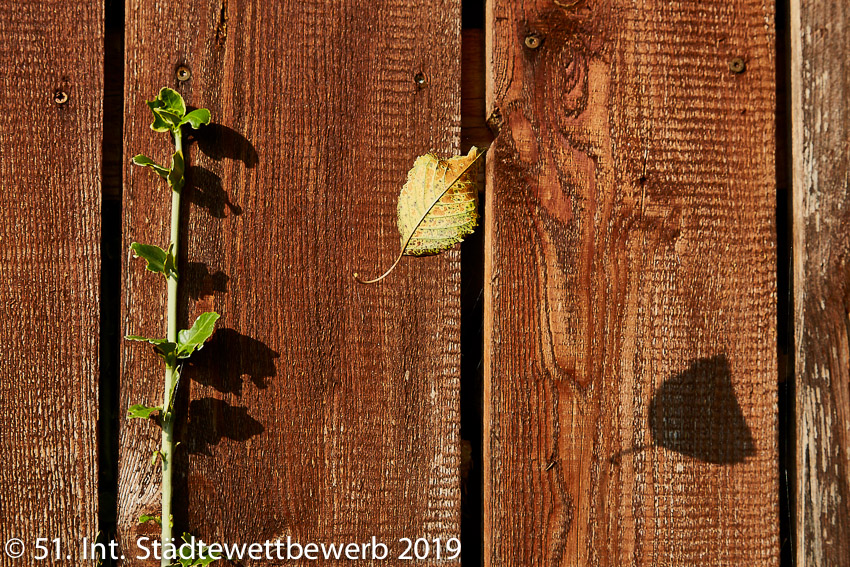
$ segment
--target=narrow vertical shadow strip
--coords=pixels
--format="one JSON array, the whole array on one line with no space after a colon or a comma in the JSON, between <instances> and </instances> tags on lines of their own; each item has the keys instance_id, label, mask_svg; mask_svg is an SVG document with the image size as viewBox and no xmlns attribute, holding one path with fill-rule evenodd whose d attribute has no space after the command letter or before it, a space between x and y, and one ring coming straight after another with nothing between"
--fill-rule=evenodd
<instances>
[{"instance_id":1,"label":"narrow vertical shadow strip","mask_svg":"<svg viewBox=\"0 0 850 567\"><path fill-rule=\"evenodd\" d=\"M483 222L476 231L461 244L461 341L461 383L462 493L462 515L461 519L462 565L474 567L482 564L482 483L483 393L482 389L484 240ZM484 0L464 0L462 4L461 135L461 150L464 154L471 146L486 147L493 140L485 123L484 26ZM484 211L483 193L479 205L479 211Z\"/></svg>"},{"instance_id":2,"label":"narrow vertical shadow strip","mask_svg":"<svg viewBox=\"0 0 850 567\"><path fill-rule=\"evenodd\" d=\"M114 537L117 519L118 425L118 392L120 327L121 223L123 164L123 112L124 8L122 0L105 0L104 75L102 165L103 173L101 215L100 326L100 353L98 447L98 520L101 540L109 540ZM108 559L103 564L108 566L113 563Z\"/></svg>"},{"instance_id":3,"label":"narrow vertical shadow strip","mask_svg":"<svg viewBox=\"0 0 850 567\"><path fill-rule=\"evenodd\" d=\"M777 241L777 302L778 376L779 442L778 447L780 526L780 566L793 567L795 528L793 513L795 503L793 482L795 471L795 430L794 351L793 268L792 264L793 194L790 183L792 177L791 130L790 84L791 70L790 45L790 7L786 1L776 2L775 24L776 32L776 170L777 199L776 206Z\"/></svg>"}]
</instances>

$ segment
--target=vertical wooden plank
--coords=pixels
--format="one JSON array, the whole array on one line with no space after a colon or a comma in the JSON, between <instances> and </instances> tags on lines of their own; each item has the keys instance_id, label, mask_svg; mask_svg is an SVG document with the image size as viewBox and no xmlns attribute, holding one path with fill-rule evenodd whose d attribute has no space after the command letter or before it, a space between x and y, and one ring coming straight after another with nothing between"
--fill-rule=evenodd
<instances>
[{"instance_id":1,"label":"vertical wooden plank","mask_svg":"<svg viewBox=\"0 0 850 567\"><path fill-rule=\"evenodd\" d=\"M774 172L774 62L772 3L755 0L724 2L491 0L488 10L489 98L490 124L501 129L488 161L485 375L485 512L486 565L776 565L778 556L776 401Z\"/></svg>"},{"instance_id":2,"label":"vertical wooden plank","mask_svg":"<svg viewBox=\"0 0 850 567\"><path fill-rule=\"evenodd\" d=\"M0 205L0 338L5 346L0 362L0 413L3 417L0 440L4 455L0 475L0 543L19 537L28 547L20 560L0 552L0 565L39 565L33 548L36 538L61 538L60 556L55 558L51 541L48 564L81 565L80 542L97 537L98 302L100 257L100 160L102 133L101 104L103 92L103 5L46 0L34 2L0 2Z\"/></svg>"},{"instance_id":3,"label":"vertical wooden plank","mask_svg":"<svg viewBox=\"0 0 850 567\"><path fill-rule=\"evenodd\" d=\"M791 4L794 225L794 303L797 437L796 446L796 556L798 565L850 567L850 343L850 320L850 202L848 198L848 179L850 116L847 111L850 82L847 55L850 44L850 8L845 3L814 0L793 0Z\"/></svg>"},{"instance_id":4,"label":"vertical wooden plank","mask_svg":"<svg viewBox=\"0 0 850 567\"><path fill-rule=\"evenodd\" d=\"M279 536L303 542L368 542L373 535L399 553L398 537L452 538L459 532L459 253L408 261L379 286L357 285L351 273L378 274L397 254L396 198L415 157L432 149L443 155L458 151L460 126L460 4L458 0L415 2L408 0L284 1L228 0L157 5L135 0L128 3L125 155L141 151L165 160L169 143L151 134L144 100L167 83L179 89L191 105L209 108L216 124L199 133L189 152L186 264L181 267L184 323L211 308L223 315L218 333L184 373L182 469L176 523L207 539L249 543ZM139 514L158 510L157 472L148 464L156 433L145 423L128 423L121 436L119 519L126 549L139 530L133 525ZM125 194L125 244L135 240L163 244L167 196L152 175L127 167ZM162 334L162 286L138 264L127 260L125 322L127 331ZM160 370L146 349L124 345L122 403L155 401ZM191 80L177 84L174 71L181 64L191 68ZM154 33L173 20L182 25ZM413 79L422 72L424 85Z\"/></svg>"}]
</instances>

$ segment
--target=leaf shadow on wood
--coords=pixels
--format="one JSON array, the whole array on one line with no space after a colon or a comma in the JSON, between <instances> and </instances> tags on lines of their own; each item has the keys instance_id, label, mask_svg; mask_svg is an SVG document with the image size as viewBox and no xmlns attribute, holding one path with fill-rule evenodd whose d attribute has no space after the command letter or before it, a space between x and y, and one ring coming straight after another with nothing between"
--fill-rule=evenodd
<instances>
[{"instance_id":1,"label":"leaf shadow on wood","mask_svg":"<svg viewBox=\"0 0 850 567\"><path fill-rule=\"evenodd\" d=\"M188 262L182 270L181 281L187 294L194 300L198 300L202 296L209 296L218 293L227 293L227 285L230 278L220 270L213 273L210 272L206 264L199 262Z\"/></svg>"},{"instance_id":2,"label":"leaf shadow on wood","mask_svg":"<svg viewBox=\"0 0 850 567\"><path fill-rule=\"evenodd\" d=\"M217 330L205 346L190 361L185 370L185 375L200 384L213 387L220 392L241 395L245 376L259 389L264 389L268 386L266 379L276 376L275 359L279 358L279 353L271 349L262 342L228 328L222 328Z\"/></svg>"},{"instance_id":3,"label":"leaf shadow on wood","mask_svg":"<svg viewBox=\"0 0 850 567\"><path fill-rule=\"evenodd\" d=\"M726 465L740 463L755 453L754 439L734 392L728 360L724 353L716 356L697 359L684 371L669 378L657 389L649 404L649 425L652 438L652 446L659 446L705 462ZM645 445L619 452L610 461L614 463L620 462L623 456L645 450Z\"/></svg>"},{"instance_id":4,"label":"leaf shadow on wood","mask_svg":"<svg viewBox=\"0 0 850 567\"><path fill-rule=\"evenodd\" d=\"M200 454L212 456L211 447L217 445L224 438L239 442L243 442L265 431L265 427L258 421L249 415L247 407L231 406L226 401L213 398L201 398L190 401L185 434L183 438L187 446L187 451L191 454Z\"/></svg>"},{"instance_id":5,"label":"leaf shadow on wood","mask_svg":"<svg viewBox=\"0 0 850 567\"><path fill-rule=\"evenodd\" d=\"M742 462L755 453L753 437L734 392L729 365L725 353L717 356L695 360L685 371L665 381L652 397L649 410L649 424L654 444L707 462L719 464L733 464Z\"/></svg>"},{"instance_id":6,"label":"leaf shadow on wood","mask_svg":"<svg viewBox=\"0 0 850 567\"><path fill-rule=\"evenodd\" d=\"M227 209L234 215L241 215L244 211L239 205L232 203L223 186L221 178L210 170L200 166L192 166L187 169L186 175L187 181L187 197L188 201L199 207L206 209L214 218L225 218Z\"/></svg>"},{"instance_id":7,"label":"leaf shadow on wood","mask_svg":"<svg viewBox=\"0 0 850 567\"><path fill-rule=\"evenodd\" d=\"M212 123L192 132L191 139L205 155L214 160L219 161L225 158L230 159L240 160L249 168L255 167L259 162L258 153L250 141L241 134L234 130L221 124Z\"/></svg>"},{"instance_id":8,"label":"leaf shadow on wood","mask_svg":"<svg viewBox=\"0 0 850 567\"><path fill-rule=\"evenodd\" d=\"M187 473L189 469L189 455L213 456L211 448L217 445L224 439L240 442L244 442L264 432L265 428L261 423L249 415L246 407L232 406L225 401L214 398L200 398L190 402L186 413L187 419L180 420L177 436L185 450L177 450L175 457L175 475L174 482L175 496L173 512L176 533L181 533L191 528L185 523L189 513L190 485Z\"/></svg>"}]
</instances>

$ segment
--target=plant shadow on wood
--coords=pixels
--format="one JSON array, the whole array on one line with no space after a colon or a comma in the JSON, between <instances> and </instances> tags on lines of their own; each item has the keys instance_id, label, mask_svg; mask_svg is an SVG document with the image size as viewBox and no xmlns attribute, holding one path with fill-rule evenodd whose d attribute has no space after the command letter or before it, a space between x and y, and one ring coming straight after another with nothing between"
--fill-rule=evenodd
<instances>
[{"instance_id":1,"label":"plant shadow on wood","mask_svg":"<svg viewBox=\"0 0 850 567\"><path fill-rule=\"evenodd\" d=\"M754 440L734 392L729 365L725 353L716 356L696 359L686 370L667 379L657 390L650 401L649 414L649 425L652 438L652 446L659 446L710 463L726 465L740 463L755 453ZM611 463L618 463L624 456L642 451L648 447L638 446L621 452L611 458Z\"/></svg>"},{"instance_id":2,"label":"plant shadow on wood","mask_svg":"<svg viewBox=\"0 0 850 567\"><path fill-rule=\"evenodd\" d=\"M260 162L256 150L249 140L236 131L221 124L212 123L192 133L188 143L195 143L203 154L215 161L226 159L240 160L249 168L255 167ZM243 211L241 207L231 201L223 185L221 177L209 169L199 166L192 166L187 169L187 199L195 205L208 210L213 217L224 218L228 209L232 215L241 215Z\"/></svg>"},{"instance_id":3,"label":"plant shadow on wood","mask_svg":"<svg viewBox=\"0 0 850 567\"><path fill-rule=\"evenodd\" d=\"M220 270L213 273L210 272L206 264L199 262L190 262L182 269L181 280L188 296L197 301L202 296L214 295L216 293L226 293L229 277Z\"/></svg>"},{"instance_id":4,"label":"plant shadow on wood","mask_svg":"<svg viewBox=\"0 0 850 567\"><path fill-rule=\"evenodd\" d=\"M649 410L649 424L654 444L706 462L721 464L733 464L742 462L755 453L753 437L734 392L729 365L725 353L713 357L697 359L686 370L665 381L652 397Z\"/></svg>"},{"instance_id":5,"label":"plant shadow on wood","mask_svg":"<svg viewBox=\"0 0 850 567\"><path fill-rule=\"evenodd\" d=\"M260 341L228 328L222 328L217 330L207 344L191 359L186 374L198 383L215 388L219 392L241 395L245 376L259 389L264 389L268 386L266 379L276 375L275 361L280 355Z\"/></svg>"},{"instance_id":6,"label":"plant shadow on wood","mask_svg":"<svg viewBox=\"0 0 850 567\"><path fill-rule=\"evenodd\" d=\"M197 143L199 149L207 156L216 161L220 161L225 158L230 159L241 160L249 169L254 167L260 162L256 150L249 140L236 131L221 124L212 123L194 132L191 139Z\"/></svg>"},{"instance_id":7,"label":"plant shadow on wood","mask_svg":"<svg viewBox=\"0 0 850 567\"><path fill-rule=\"evenodd\" d=\"M224 438L239 442L243 442L265 431L265 427L258 421L248 414L248 409L244 407L232 406L225 401L214 398L203 398L190 401L188 417L184 439L187 445L187 449L190 454L212 455L211 447L216 445Z\"/></svg>"},{"instance_id":8,"label":"plant shadow on wood","mask_svg":"<svg viewBox=\"0 0 850 567\"><path fill-rule=\"evenodd\" d=\"M175 499L174 516L176 534L191 529L186 523L189 507L189 480L187 475L189 455L197 455L212 456L212 448L220 443L223 438L238 442L243 442L264 432L265 428L261 423L249 415L246 407L232 406L225 401L209 397L192 400L188 406L187 419L183 420L177 435L186 449L176 453Z\"/></svg>"},{"instance_id":9,"label":"plant shadow on wood","mask_svg":"<svg viewBox=\"0 0 850 567\"><path fill-rule=\"evenodd\" d=\"M261 342L228 328L221 328L216 331L204 347L196 353L184 369L182 375L200 384L208 385L225 394L242 395L243 376L247 376L259 388L267 388L266 379L277 374L273 360L280 356ZM244 442L265 432L265 426L249 414L247 407L231 405L226 401L210 397L201 398L189 401L186 409L189 389L183 388L181 397L186 417L177 436L185 446L186 451L178 451L176 467L178 471L188 471L188 455L213 456L212 448L225 439L237 442ZM184 472L175 478L175 489L178 496L175 503L176 526L183 530L190 529L184 524L188 514L188 500L189 480ZM200 263L203 273L208 273L207 267Z\"/></svg>"},{"instance_id":10,"label":"plant shadow on wood","mask_svg":"<svg viewBox=\"0 0 850 567\"><path fill-rule=\"evenodd\" d=\"M195 205L208 210L211 216L218 218L225 218L228 208L233 215L240 215L244 212L241 207L231 202L229 197L223 187L222 180L218 175L203 167L197 166L190 166L186 172L188 200Z\"/></svg>"},{"instance_id":11,"label":"plant shadow on wood","mask_svg":"<svg viewBox=\"0 0 850 567\"><path fill-rule=\"evenodd\" d=\"M175 500L174 515L176 534L190 528L185 524L189 514L189 455L213 455L212 448L226 439L236 442L244 442L265 432L264 425L249 414L248 407L232 405L225 400L209 397L190 400L190 389L183 386L178 390L176 405L180 406L179 414L183 415L176 435L185 449L175 454ZM183 380L211 387L222 393L241 396L245 376L260 390L267 387L266 379L277 375L274 360L280 356L262 342L228 328L218 328L211 338L185 365L181 374ZM243 135L221 124L210 124L191 134L186 144L195 144L202 153L216 162L226 159L240 160L250 169L260 162L255 148ZM186 199L216 218L243 214L242 208L231 201L218 174L202 166L190 166L186 173ZM180 287L182 293L196 301L203 297L227 293L230 278L220 270L212 272L205 263L191 262L181 267ZM181 258L187 257L188 238L182 240ZM180 223L189 223L188 215L184 215Z\"/></svg>"}]
</instances>

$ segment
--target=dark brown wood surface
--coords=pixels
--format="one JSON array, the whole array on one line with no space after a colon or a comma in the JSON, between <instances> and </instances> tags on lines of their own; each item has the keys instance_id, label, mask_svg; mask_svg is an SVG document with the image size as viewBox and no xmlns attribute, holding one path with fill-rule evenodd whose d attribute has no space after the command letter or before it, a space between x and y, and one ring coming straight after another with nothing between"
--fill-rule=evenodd
<instances>
[{"instance_id":1,"label":"dark brown wood surface","mask_svg":"<svg viewBox=\"0 0 850 567\"><path fill-rule=\"evenodd\" d=\"M190 148L181 287L183 326L206 309L223 314L216 335L184 372L180 408L182 419L176 525L209 540L251 543L279 536L305 542L364 542L375 536L399 553L398 537L449 538L459 536L459 258L457 250L432 258L406 259L391 276L376 286L356 284L351 274L379 275L399 252L395 200L415 157L432 149L445 156L458 151L460 139L460 3L404 0L329 2L317 0L273 2L238 0L161 4L133 0L127 5L125 157L142 152L164 161L170 150L169 141L150 132L146 100L165 84L177 88L192 106L210 108L215 124L198 133ZM133 537L156 529L134 525L139 513L158 512L158 472L149 463L159 432L138 420L124 424L121 436L119 523L125 550L134 551ZM134 240L164 245L169 206L167 190L149 172L127 167L124 195L124 249ZM123 322L126 332L163 334L164 283L127 257ZM122 404L158 401L161 369L151 351L135 344L123 346ZM191 79L178 84L175 71L181 64L191 69Z\"/></svg>"},{"instance_id":2,"label":"dark brown wood surface","mask_svg":"<svg viewBox=\"0 0 850 567\"><path fill-rule=\"evenodd\" d=\"M500 132L488 157L487 262L485 281L485 565L492 566L563 565L776 565L778 561L778 504L776 426L774 44L772 4L763 2L646 1L632 2L492 0L488 12L488 122Z\"/></svg>"},{"instance_id":3,"label":"dark brown wood surface","mask_svg":"<svg viewBox=\"0 0 850 567\"><path fill-rule=\"evenodd\" d=\"M485 41L485 33L483 29L470 28L462 30L462 47L461 122L462 126L461 135L461 149L466 153L471 146L482 148L489 147L492 142L493 136L486 122L485 100L486 96L485 79L486 74Z\"/></svg>"},{"instance_id":4,"label":"dark brown wood surface","mask_svg":"<svg viewBox=\"0 0 850 567\"><path fill-rule=\"evenodd\" d=\"M793 0L791 10L794 221L794 308L796 387L796 555L797 565L850 567L850 351L848 346L850 301L850 201L848 197L848 164L850 160L850 116L846 110L850 96L850 64L846 61L850 43L850 8L846 3L817 0Z\"/></svg>"},{"instance_id":5,"label":"dark brown wood surface","mask_svg":"<svg viewBox=\"0 0 850 567\"><path fill-rule=\"evenodd\" d=\"M0 478L0 546L13 537L25 541L27 550L19 560L0 551L0 565L82 565L81 540L97 536L98 303L100 256L100 156L102 133L101 104L103 93L103 6L96 3L37 1L0 3L0 211L0 338L5 346L0 362L0 412L3 416L0 436L3 457ZM49 559L37 561L36 538L62 539L58 561L53 541L40 542L49 547Z\"/></svg>"}]
</instances>

